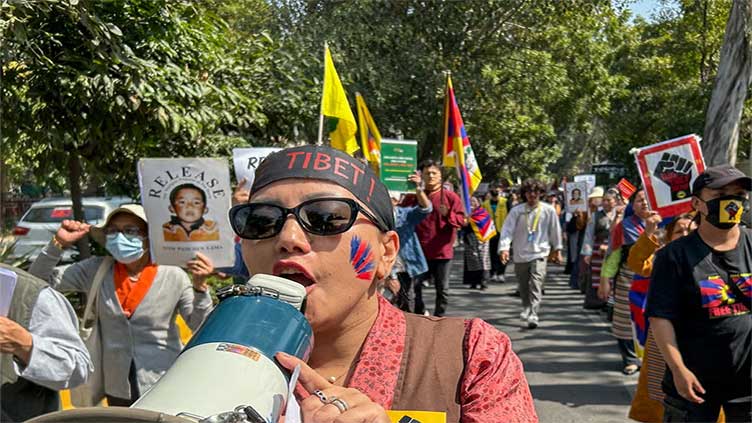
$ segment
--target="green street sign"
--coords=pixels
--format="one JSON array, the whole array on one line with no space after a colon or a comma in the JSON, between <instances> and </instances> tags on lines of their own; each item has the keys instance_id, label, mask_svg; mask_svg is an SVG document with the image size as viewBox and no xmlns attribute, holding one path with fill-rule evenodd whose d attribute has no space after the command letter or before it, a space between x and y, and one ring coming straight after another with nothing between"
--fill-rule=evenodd
<instances>
[{"instance_id":1,"label":"green street sign","mask_svg":"<svg viewBox=\"0 0 752 423\"><path fill-rule=\"evenodd\" d=\"M408 140L381 139L381 171L380 176L382 181L390 191L405 192L411 192L415 190L415 185L407 180L408 176L416 170L417 166L417 141Z\"/></svg>"}]
</instances>

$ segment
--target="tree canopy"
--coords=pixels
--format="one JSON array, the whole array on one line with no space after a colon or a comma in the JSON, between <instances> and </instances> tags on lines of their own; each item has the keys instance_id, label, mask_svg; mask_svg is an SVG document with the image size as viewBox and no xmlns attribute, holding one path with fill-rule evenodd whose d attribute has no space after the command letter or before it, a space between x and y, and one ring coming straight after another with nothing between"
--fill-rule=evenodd
<instances>
[{"instance_id":1,"label":"tree canopy","mask_svg":"<svg viewBox=\"0 0 752 423\"><path fill-rule=\"evenodd\" d=\"M356 90L363 94L383 136L418 140L421 158L438 158L442 134L442 113L445 72L450 71L468 133L486 179L571 174L588 170L591 164L607 160L631 164L630 148L690 133L701 134L732 0L666 0L650 19L631 16L627 0L492 0L442 1L405 0L344 2L335 0L126 0L106 1L68 0L14 0L0 4L0 29L2 33L2 158L16 177L31 169L40 181L94 186L112 193L136 193L135 162L139 157L182 156L228 156L233 145L284 145L316 141L325 42L329 43L352 106ZM752 122L748 100L741 127L740 158L748 158Z\"/></svg>"}]
</instances>

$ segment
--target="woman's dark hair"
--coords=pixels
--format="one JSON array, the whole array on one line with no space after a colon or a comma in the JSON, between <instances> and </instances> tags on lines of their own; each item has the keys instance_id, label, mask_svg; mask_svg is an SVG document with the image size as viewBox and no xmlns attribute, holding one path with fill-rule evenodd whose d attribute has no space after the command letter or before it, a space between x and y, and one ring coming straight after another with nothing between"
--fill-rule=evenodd
<instances>
[{"instance_id":1,"label":"woman's dark hair","mask_svg":"<svg viewBox=\"0 0 752 423\"><path fill-rule=\"evenodd\" d=\"M435 167L439 168L440 171L442 167L441 163L432 159L428 159L423 161L419 164L419 170L423 172L426 168L434 166Z\"/></svg>"},{"instance_id":2,"label":"woman's dark hair","mask_svg":"<svg viewBox=\"0 0 752 423\"><path fill-rule=\"evenodd\" d=\"M545 192L545 188L542 182L538 180L532 179L525 180L520 188L520 196L525 199L527 192L531 192L535 193L539 195L544 192Z\"/></svg>"},{"instance_id":3,"label":"woman's dark hair","mask_svg":"<svg viewBox=\"0 0 752 423\"><path fill-rule=\"evenodd\" d=\"M688 213L680 214L672 219L671 222L666 225L666 242L669 242L674 231L675 227L679 221L683 220L687 220L694 221L696 217L696 212L690 212Z\"/></svg>"}]
</instances>

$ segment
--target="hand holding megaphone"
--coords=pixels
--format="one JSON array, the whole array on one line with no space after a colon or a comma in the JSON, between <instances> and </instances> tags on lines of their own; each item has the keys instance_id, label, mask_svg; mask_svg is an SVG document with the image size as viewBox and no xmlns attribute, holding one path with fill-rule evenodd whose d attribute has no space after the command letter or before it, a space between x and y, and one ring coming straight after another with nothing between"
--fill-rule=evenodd
<instances>
[{"instance_id":1,"label":"hand holding megaphone","mask_svg":"<svg viewBox=\"0 0 752 423\"><path fill-rule=\"evenodd\" d=\"M306 360L312 348L313 334L310 325L301 312L305 306L305 288L298 283L279 277L259 274L252 277L246 285L232 285L218 291L217 296L221 301L192 338L173 365L161 379L134 404L133 408L157 411L176 416L197 416L203 419L236 410L252 409L266 422L277 422L288 399L289 372L283 371L274 359L277 352L281 351L302 361Z\"/></svg>"},{"instance_id":2,"label":"hand holding megaphone","mask_svg":"<svg viewBox=\"0 0 752 423\"><path fill-rule=\"evenodd\" d=\"M300 373L294 395L299 399L304 422L320 423L343 422L360 422L365 421L377 423L390 423L391 421L383 408L357 389L338 386L331 383L302 360L296 357L279 351L275 356L278 362L291 372L296 366L300 365Z\"/></svg>"}]
</instances>

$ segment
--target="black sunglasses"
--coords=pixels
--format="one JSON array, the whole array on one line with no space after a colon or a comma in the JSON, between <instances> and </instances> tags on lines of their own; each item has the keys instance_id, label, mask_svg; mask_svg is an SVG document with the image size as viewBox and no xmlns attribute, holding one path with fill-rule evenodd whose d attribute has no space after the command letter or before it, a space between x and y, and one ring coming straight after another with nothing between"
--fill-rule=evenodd
<instances>
[{"instance_id":1,"label":"black sunglasses","mask_svg":"<svg viewBox=\"0 0 752 423\"><path fill-rule=\"evenodd\" d=\"M231 208L229 214L231 225L236 234L241 238L254 240L270 238L280 233L289 214L293 214L300 225L304 230L312 234L325 236L340 234L351 228L357 218L358 212L363 214L383 232L388 231L382 223L353 199L341 198L318 198L306 201L293 208L286 208L275 204L265 203L250 203L238 205Z\"/></svg>"}]
</instances>

